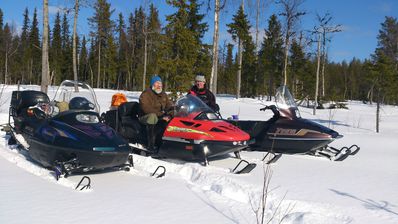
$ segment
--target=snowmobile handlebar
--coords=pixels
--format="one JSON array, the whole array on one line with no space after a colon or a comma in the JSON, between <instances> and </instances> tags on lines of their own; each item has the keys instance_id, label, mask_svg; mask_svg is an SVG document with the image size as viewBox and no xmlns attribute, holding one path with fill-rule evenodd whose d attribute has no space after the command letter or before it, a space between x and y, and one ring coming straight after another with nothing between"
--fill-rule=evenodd
<instances>
[{"instance_id":1,"label":"snowmobile handlebar","mask_svg":"<svg viewBox=\"0 0 398 224\"><path fill-rule=\"evenodd\" d=\"M260 111L264 111L269 109L270 110L276 110L274 109L278 110L277 109L275 105L268 105L270 106L265 106L265 107L260 109Z\"/></svg>"},{"instance_id":2,"label":"snowmobile handlebar","mask_svg":"<svg viewBox=\"0 0 398 224\"><path fill-rule=\"evenodd\" d=\"M274 114L275 117L279 117L280 114L278 108L274 105L268 105L270 106L265 106L265 107L260 109L260 111L271 110Z\"/></svg>"}]
</instances>

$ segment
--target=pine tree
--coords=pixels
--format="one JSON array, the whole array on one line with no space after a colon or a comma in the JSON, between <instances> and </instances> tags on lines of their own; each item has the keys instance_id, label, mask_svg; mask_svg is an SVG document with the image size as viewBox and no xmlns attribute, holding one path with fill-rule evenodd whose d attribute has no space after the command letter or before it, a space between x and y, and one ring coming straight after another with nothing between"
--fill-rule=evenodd
<instances>
[{"instance_id":1,"label":"pine tree","mask_svg":"<svg viewBox=\"0 0 398 224\"><path fill-rule=\"evenodd\" d=\"M29 17L29 13L28 8L25 8L25 10L23 16L24 17L23 22L21 36L20 41L21 43L18 50L18 54L23 62L22 65L23 67L21 77L21 83L25 83L29 82L30 66L30 56L29 35L30 32L29 27L30 21Z\"/></svg>"},{"instance_id":2,"label":"pine tree","mask_svg":"<svg viewBox=\"0 0 398 224\"><path fill-rule=\"evenodd\" d=\"M159 51L162 49L160 49L161 41L161 24L159 18L159 13L156 7L152 4L151 3L149 10L149 14L147 22L148 42L148 68L147 72L148 76L147 75L148 79L147 81L149 81L150 76L153 74L158 74L160 69L159 66L159 62L161 54Z\"/></svg>"},{"instance_id":3,"label":"pine tree","mask_svg":"<svg viewBox=\"0 0 398 224\"><path fill-rule=\"evenodd\" d=\"M222 69L222 71L219 76L218 80L219 92L221 93L234 94L235 92L236 87L235 83L236 69L233 58L233 44L229 44L227 46L226 45L227 51L224 64L221 64L220 69Z\"/></svg>"},{"instance_id":4,"label":"pine tree","mask_svg":"<svg viewBox=\"0 0 398 224\"><path fill-rule=\"evenodd\" d=\"M4 55L5 55L4 49L3 44L4 46L4 42L3 25L3 13L1 9L0 10L0 80L2 80L3 75L3 69L1 65L4 65L3 56ZM6 80L3 80L4 83L6 83Z\"/></svg>"},{"instance_id":5,"label":"pine tree","mask_svg":"<svg viewBox=\"0 0 398 224\"><path fill-rule=\"evenodd\" d=\"M29 61L26 62L30 63L30 65L29 82L32 83L38 84L39 82L39 77L41 77L41 48L39 32L37 16L37 11L35 7L34 11L32 23L30 29L29 40L29 44L31 56Z\"/></svg>"},{"instance_id":6,"label":"pine tree","mask_svg":"<svg viewBox=\"0 0 398 224\"><path fill-rule=\"evenodd\" d=\"M166 2L177 9L175 13L167 16L166 19L168 23L165 28L165 36L162 48L163 57L161 63L161 71L167 77L164 77L166 81L166 87L171 89L173 91L185 91L190 86L192 78L197 68L198 56L202 46L197 41L198 34L189 28L189 18L190 6L186 0L168 0Z\"/></svg>"},{"instance_id":7,"label":"pine tree","mask_svg":"<svg viewBox=\"0 0 398 224\"><path fill-rule=\"evenodd\" d=\"M307 59L303 47L294 39L293 39L290 50L290 70L291 78L289 82L292 90L293 96L297 98L303 98L309 94L308 90L312 89L313 80L312 76L309 76L306 70L307 66Z\"/></svg>"},{"instance_id":8,"label":"pine tree","mask_svg":"<svg viewBox=\"0 0 398 224\"><path fill-rule=\"evenodd\" d=\"M89 74L88 57L87 44L85 36L83 36L81 44L81 47L79 57L79 66L78 70L79 74L78 75L78 79L83 81L89 83L90 79Z\"/></svg>"},{"instance_id":9,"label":"pine tree","mask_svg":"<svg viewBox=\"0 0 398 224\"><path fill-rule=\"evenodd\" d=\"M377 51L381 52L378 54L382 54L389 58L391 61L395 63L396 67L398 66L398 22L396 18L386 16L384 22L380 25L382 26L380 30L377 38L378 40L378 46Z\"/></svg>"},{"instance_id":10,"label":"pine tree","mask_svg":"<svg viewBox=\"0 0 398 224\"><path fill-rule=\"evenodd\" d=\"M259 53L259 82L262 86L263 94L268 93L269 100L274 94L276 88L282 81L283 54L283 41L282 36L281 25L278 20L276 15L272 15L268 21L268 27L265 31L265 35Z\"/></svg>"},{"instance_id":11,"label":"pine tree","mask_svg":"<svg viewBox=\"0 0 398 224\"><path fill-rule=\"evenodd\" d=\"M50 48L50 75L52 83L57 84L58 84L62 81L61 72L62 59L63 55L62 49L61 26L61 19L60 14L61 13L57 12L54 22L54 24L52 32L52 38Z\"/></svg>"},{"instance_id":12,"label":"pine tree","mask_svg":"<svg viewBox=\"0 0 398 224\"><path fill-rule=\"evenodd\" d=\"M126 60L127 70L127 77L125 81L125 88L128 89L133 89L136 84L134 77L133 72L135 68L134 64L135 62L134 58L135 56L135 41L136 37L135 32L135 20L134 15L130 12L128 23L129 25L127 29L127 42L128 44Z\"/></svg>"},{"instance_id":13,"label":"pine tree","mask_svg":"<svg viewBox=\"0 0 398 224\"><path fill-rule=\"evenodd\" d=\"M205 15L199 13L201 5L203 4L199 4L197 0L189 0L188 24L188 29L194 33L197 45L199 46L196 59L195 66L193 69L193 74L200 73L207 75L206 79L210 81L211 65L211 56L210 58L211 46L203 44L202 39L205 33L208 29L208 24L203 21Z\"/></svg>"},{"instance_id":14,"label":"pine tree","mask_svg":"<svg viewBox=\"0 0 398 224\"><path fill-rule=\"evenodd\" d=\"M144 62L145 45L146 15L142 7L140 7L135 11L134 20L134 37L135 35L134 41L135 39L134 48L135 46L134 53L135 51L134 58L134 69L133 73L138 86L137 85L138 89L143 90L144 87L141 85L145 82L143 82Z\"/></svg>"},{"instance_id":15,"label":"pine tree","mask_svg":"<svg viewBox=\"0 0 398 224\"><path fill-rule=\"evenodd\" d=\"M380 25L383 27L379 30L378 41L378 47L375 51L375 55L372 55L373 63L373 71L375 84L375 88L379 97L384 98L387 103L396 103L398 91L397 90L398 82L397 78L398 74L398 51L397 47L398 43L398 24L396 18L386 17L385 21Z\"/></svg>"},{"instance_id":16,"label":"pine tree","mask_svg":"<svg viewBox=\"0 0 398 224\"><path fill-rule=\"evenodd\" d=\"M1 38L0 44L1 50L1 59L2 64L0 64L1 68L2 67L4 66L3 75L1 72L4 83L5 84L10 84L9 69L9 65L10 61L9 57L11 53L12 49L12 35L11 30L7 22L4 27L4 30L2 27L0 39Z\"/></svg>"},{"instance_id":17,"label":"pine tree","mask_svg":"<svg viewBox=\"0 0 398 224\"><path fill-rule=\"evenodd\" d=\"M61 32L62 52L62 57L61 70L60 79L57 81L61 82L66 79L68 79L73 80L73 76L72 57L72 42L70 32L70 28L68 18L66 13L64 13L63 16L61 26Z\"/></svg>"},{"instance_id":18,"label":"pine tree","mask_svg":"<svg viewBox=\"0 0 398 224\"><path fill-rule=\"evenodd\" d=\"M125 30L126 28L124 20L122 13L119 13L118 25L117 27L118 39L117 43L118 47L118 70L117 75L118 73L117 80L117 87L118 89L122 88L122 84L126 81L128 66L127 68L128 47L126 31Z\"/></svg>"},{"instance_id":19,"label":"pine tree","mask_svg":"<svg viewBox=\"0 0 398 224\"><path fill-rule=\"evenodd\" d=\"M238 64L237 83L237 98L239 98L241 94L241 84L245 92L242 94L253 96L254 94L255 86L249 84L253 84L255 72L255 62L256 64L255 47L251 37L249 31L251 27L247 18L247 16L244 12L242 4L238 11L233 17L233 22L226 25L229 27L228 32L232 35L232 39L238 42L239 49L238 50L238 55L242 52L242 59L237 60Z\"/></svg>"},{"instance_id":20,"label":"pine tree","mask_svg":"<svg viewBox=\"0 0 398 224\"><path fill-rule=\"evenodd\" d=\"M201 4L199 4L197 0L190 0L188 18L188 28L192 31L194 32L196 40L198 43L202 43L202 39L205 33L208 29L208 24L201 21L203 20L205 15L203 14L199 14L199 9L200 11Z\"/></svg>"},{"instance_id":21,"label":"pine tree","mask_svg":"<svg viewBox=\"0 0 398 224\"><path fill-rule=\"evenodd\" d=\"M96 75L97 80L96 85L98 89L102 83L102 87L105 87L107 83L109 86L109 80L115 80L116 74L116 65L115 61L116 55L116 47L114 43L113 37L113 33L115 25L111 18L114 11L115 10L111 10L111 5L105 0L98 0L94 6L94 15L88 19L92 30L90 33L90 35L95 42L95 53L97 58L96 65Z\"/></svg>"}]
</instances>

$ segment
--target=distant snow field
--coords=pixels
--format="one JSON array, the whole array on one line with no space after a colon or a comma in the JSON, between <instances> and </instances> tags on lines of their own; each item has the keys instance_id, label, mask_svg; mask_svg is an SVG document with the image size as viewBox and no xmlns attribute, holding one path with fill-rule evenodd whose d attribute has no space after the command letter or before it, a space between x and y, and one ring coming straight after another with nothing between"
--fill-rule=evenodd
<instances>
[{"instance_id":1,"label":"distant snow field","mask_svg":"<svg viewBox=\"0 0 398 224\"><path fill-rule=\"evenodd\" d=\"M248 161L257 163L257 167L249 174L236 175L229 172L238 162L233 158L224 157L210 160L210 166L204 167L199 164L170 160L165 161L134 155L134 168L129 171L100 172L88 175L92 181L90 190L80 191L74 189L83 175L76 175L56 181L53 172L38 165L14 147L7 145L7 136L1 130L0 135L0 223L175 223L257 223L255 212L261 204L265 167L261 160L265 153L258 152L242 152L241 156ZM285 155L270 167L272 175L264 212L264 223L290 223L294 224L311 223L318 224L369 223L398 224L398 107L390 106L383 106L381 112L380 134L375 132L375 120L376 106L353 101L347 103L349 109L317 110L317 116L312 116L312 109L299 107L301 116L336 130L345 137L331 143L335 148L355 144L361 147L359 153L341 162L335 162L322 158L300 155ZM220 95L217 99L223 118L238 115L240 120L268 120L272 113L259 111L260 106L273 103L249 98L236 99ZM12 91L18 88L15 86L6 86L0 100L0 124L8 123L8 110ZM95 89L102 112L108 110L112 96L117 90ZM167 168L166 176L158 179L151 177L152 173L159 164ZM139 92L122 91L130 101L138 101ZM56 87L49 87L50 98L54 95ZM39 89L39 86L23 86L22 89Z\"/></svg>"}]
</instances>

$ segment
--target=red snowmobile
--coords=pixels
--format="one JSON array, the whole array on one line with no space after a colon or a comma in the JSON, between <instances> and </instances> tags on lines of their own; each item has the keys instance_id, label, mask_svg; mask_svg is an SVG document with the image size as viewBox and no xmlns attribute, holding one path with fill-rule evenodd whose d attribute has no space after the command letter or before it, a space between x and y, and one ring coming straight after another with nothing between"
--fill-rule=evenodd
<instances>
[{"instance_id":1,"label":"red snowmobile","mask_svg":"<svg viewBox=\"0 0 398 224\"><path fill-rule=\"evenodd\" d=\"M174 115L170 122L159 122L157 129L157 142L156 144L159 149L158 155L162 157L204 162L206 166L209 158L234 152L239 159L239 151L248 146L250 138L249 134L241 130L237 127L221 119L218 115L198 98L192 95L187 95L178 99L174 108ZM140 108L138 102L125 102L116 110L107 111L104 117L105 122L115 129L119 133L128 140L133 150L138 150L142 152L146 152L147 140L145 126L138 121L138 116ZM249 164L249 170L254 168L256 164Z\"/></svg>"}]
</instances>

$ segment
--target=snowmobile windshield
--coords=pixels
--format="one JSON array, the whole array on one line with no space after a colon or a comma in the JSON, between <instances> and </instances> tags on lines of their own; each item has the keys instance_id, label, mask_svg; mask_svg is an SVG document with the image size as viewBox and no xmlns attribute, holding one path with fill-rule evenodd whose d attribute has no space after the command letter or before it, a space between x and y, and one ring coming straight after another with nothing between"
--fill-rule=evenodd
<instances>
[{"instance_id":1,"label":"snowmobile windshield","mask_svg":"<svg viewBox=\"0 0 398 224\"><path fill-rule=\"evenodd\" d=\"M197 97L189 94L187 95L179 98L176 103L175 107L175 111L174 113L175 117L184 117L192 119L203 120L214 120L219 119L219 118L209 106L208 106L201 100Z\"/></svg>"},{"instance_id":2,"label":"snowmobile windshield","mask_svg":"<svg viewBox=\"0 0 398 224\"><path fill-rule=\"evenodd\" d=\"M275 99L276 104L279 109L286 110L290 110L295 112L296 116L296 117L300 117L300 115L296 104L293 97L290 92L288 88L285 86L281 86L276 90Z\"/></svg>"},{"instance_id":3,"label":"snowmobile windshield","mask_svg":"<svg viewBox=\"0 0 398 224\"><path fill-rule=\"evenodd\" d=\"M53 103L59 108L60 112L67 110L87 110L94 111L99 113L100 109L94 90L87 84L82 82L70 80L64 80L60 85L57 90L53 100Z\"/></svg>"}]
</instances>

